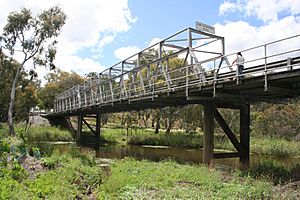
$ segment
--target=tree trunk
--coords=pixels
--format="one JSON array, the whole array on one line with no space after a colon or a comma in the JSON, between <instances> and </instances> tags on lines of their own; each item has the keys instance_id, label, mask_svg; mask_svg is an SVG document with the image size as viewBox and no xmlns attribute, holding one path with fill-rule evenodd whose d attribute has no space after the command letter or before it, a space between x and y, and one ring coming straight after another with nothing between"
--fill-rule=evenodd
<instances>
[{"instance_id":1,"label":"tree trunk","mask_svg":"<svg viewBox=\"0 0 300 200\"><path fill-rule=\"evenodd\" d=\"M168 135L170 134L173 124L174 120L168 118L166 125L166 130L165 134Z\"/></svg>"},{"instance_id":2,"label":"tree trunk","mask_svg":"<svg viewBox=\"0 0 300 200\"><path fill-rule=\"evenodd\" d=\"M156 124L155 130L155 134L158 134L159 133L160 125L160 113L157 113Z\"/></svg>"},{"instance_id":3,"label":"tree trunk","mask_svg":"<svg viewBox=\"0 0 300 200\"><path fill-rule=\"evenodd\" d=\"M8 119L9 131L12 136L15 136L15 134L13 122L14 105L15 101L16 91L16 86L20 71L21 71L22 65L19 67L18 67L13 81L12 86L10 98L9 108L8 113Z\"/></svg>"}]
</instances>

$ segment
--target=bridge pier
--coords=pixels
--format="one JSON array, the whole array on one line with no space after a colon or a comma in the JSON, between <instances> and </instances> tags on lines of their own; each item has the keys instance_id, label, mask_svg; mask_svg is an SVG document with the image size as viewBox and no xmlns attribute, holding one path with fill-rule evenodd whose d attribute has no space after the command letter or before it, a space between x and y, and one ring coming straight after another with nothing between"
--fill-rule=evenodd
<instances>
[{"instance_id":1,"label":"bridge pier","mask_svg":"<svg viewBox=\"0 0 300 200\"><path fill-rule=\"evenodd\" d=\"M79 114L77 117L77 133L76 142L79 142L81 140L82 132L82 121L83 123L82 118L82 114Z\"/></svg>"},{"instance_id":2,"label":"bridge pier","mask_svg":"<svg viewBox=\"0 0 300 200\"><path fill-rule=\"evenodd\" d=\"M250 105L248 104L244 104L246 105L241 106L240 111L240 142L242 149L241 147L240 155L240 159L241 169L245 169L249 168L250 150Z\"/></svg>"},{"instance_id":3,"label":"bridge pier","mask_svg":"<svg viewBox=\"0 0 300 200\"><path fill-rule=\"evenodd\" d=\"M101 128L101 115L102 114L98 113L96 115L96 128L95 135L97 143L98 144L100 144L100 140Z\"/></svg>"},{"instance_id":4,"label":"bridge pier","mask_svg":"<svg viewBox=\"0 0 300 200\"><path fill-rule=\"evenodd\" d=\"M244 104L239 106L240 122L240 139L239 141L226 122L225 120L219 112L214 102L211 101L204 103L204 122L203 145L203 163L207 165L211 164L213 158L217 159L220 158L228 158L239 157L240 159L241 169L246 169L249 167L250 149L250 104ZM214 129L215 125L214 123L214 119L216 120L224 132L235 148L236 148L237 152L225 153L214 153Z\"/></svg>"},{"instance_id":5,"label":"bridge pier","mask_svg":"<svg viewBox=\"0 0 300 200\"><path fill-rule=\"evenodd\" d=\"M96 146L99 146L100 142L100 138L101 124L101 114L99 113L95 114L97 115L88 116L84 116L81 114L80 113L77 117L78 124L77 131L77 137L76 141L79 142L83 141L82 140L82 129L83 123L88 127L93 134L95 138L96 142ZM96 122L96 126L95 129L86 121L84 117L95 118Z\"/></svg>"},{"instance_id":6,"label":"bridge pier","mask_svg":"<svg viewBox=\"0 0 300 200\"><path fill-rule=\"evenodd\" d=\"M213 157L214 141L214 115L215 103L211 101L210 102L206 102L204 105L204 126L203 145L203 163L208 165L210 164Z\"/></svg>"}]
</instances>

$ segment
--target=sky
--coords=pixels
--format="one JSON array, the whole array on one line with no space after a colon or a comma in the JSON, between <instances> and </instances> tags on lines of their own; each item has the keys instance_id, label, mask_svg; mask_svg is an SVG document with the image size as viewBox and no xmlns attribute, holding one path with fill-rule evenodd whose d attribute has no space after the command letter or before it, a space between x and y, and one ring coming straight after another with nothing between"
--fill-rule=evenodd
<instances>
[{"instance_id":1,"label":"sky","mask_svg":"<svg viewBox=\"0 0 300 200\"><path fill-rule=\"evenodd\" d=\"M195 27L195 22L199 21L214 26L216 30L216 34L225 37L225 45L226 53L231 53L257 45L290 36L300 33L300 0L185 0L64 0L0 0L0 31L4 27L8 14L13 11L19 11L22 7L30 8L35 14L54 6L60 6L67 16L66 23L58 39L57 54L55 63L58 68L67 71L73 71L82 75L92 72L100 72L146 47L186 27ZM45 69L38 69L39 77L42 77L46 73Z\"/></svg>"}]
</instances>

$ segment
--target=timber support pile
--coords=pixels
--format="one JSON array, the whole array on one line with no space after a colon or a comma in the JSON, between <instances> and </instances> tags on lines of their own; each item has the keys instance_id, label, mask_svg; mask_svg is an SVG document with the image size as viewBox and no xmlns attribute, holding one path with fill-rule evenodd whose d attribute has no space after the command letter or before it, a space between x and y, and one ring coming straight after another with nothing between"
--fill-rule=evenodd
<instances>
[{"instance_id":1,"label":"timber support pile","mask_svg":"<svg viewBox=\"0 0 300 200\"><path fill-rule=\"evenodd\" d=\"M96 142L96 145L99 145L100 141L101 120L101 115L98 113L95 115L85 115L79 114L77 117L77 134L76 141L78 142L82 142L83 138L83 125L87 125L85 126L92 132ZM93 128L93 125L91 125L89 120L86 119L95 119L96 124Z\"/></svg>"},{"instance_id":2,"label":"timber support pile","mask_svg":"<svg viewBox=\"0 0 300 200\"><path fill-rule=\"evenodd\" d=\"M236 135L230 128L221 114L216 107L215 102L206 102L204 105L204 125L203 148L203 162L208 165L211 164L212 159L240 157L241 169L245 169L249 167L250 147L250 105L246 104L237 106L239 110L240 118L240 140L237 139ZM214 129L215 125L214 122L214 118L216 120L224 132L235 148L237 152L223 153L214 153L213 148L214 150Z\"/></svg>"}]
</instances>

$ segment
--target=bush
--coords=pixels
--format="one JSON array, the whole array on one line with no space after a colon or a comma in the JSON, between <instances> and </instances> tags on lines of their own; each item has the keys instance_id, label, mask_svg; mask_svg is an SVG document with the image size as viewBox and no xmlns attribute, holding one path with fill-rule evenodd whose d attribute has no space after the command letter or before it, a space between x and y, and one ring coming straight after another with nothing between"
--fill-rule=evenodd
<instances>
[{"instance_id":1,"label":"bush","mask_svg":"<svg viewBox=\"0 0 300 200\"><path fill-rule=\"evenodd\" d=\"M271 160L266 160L268 161L263 161L261 162L257 165L251 168L247 173L249 173L249 175L255 178L263 178L273 182L276 186L278 184L287 182L291 180L291 171L289 171L286 167L281 165L276 162Z\"/></svg>"},{"instance_id":2,"label":"bush","mask_svg":"<svg viewBox=\"0 0 300 200\"><path fill-rule=\"evenodd\" d=\"M60 128L55 127L37 126L32 126L27 133L21 132L23 133L25 138L27 138L28 141L72 141L74 140L71 133L69 131L58 129Z\"/></svg>"},{"instance_id":3,"label":"bush","mask_svg":"<svg viewBox=\"0 0 300 200\"><path fill-rule=\"evenodd\" d=\"M262 136L266 136L279 138L283 138L287 139L292 140L299 134L300 130L300 110L295 102L294 104L282 105L274 105L264 110L257 113L256 118L253 122L253 130L254 134Z\"/></svg>"}]
</instances>

